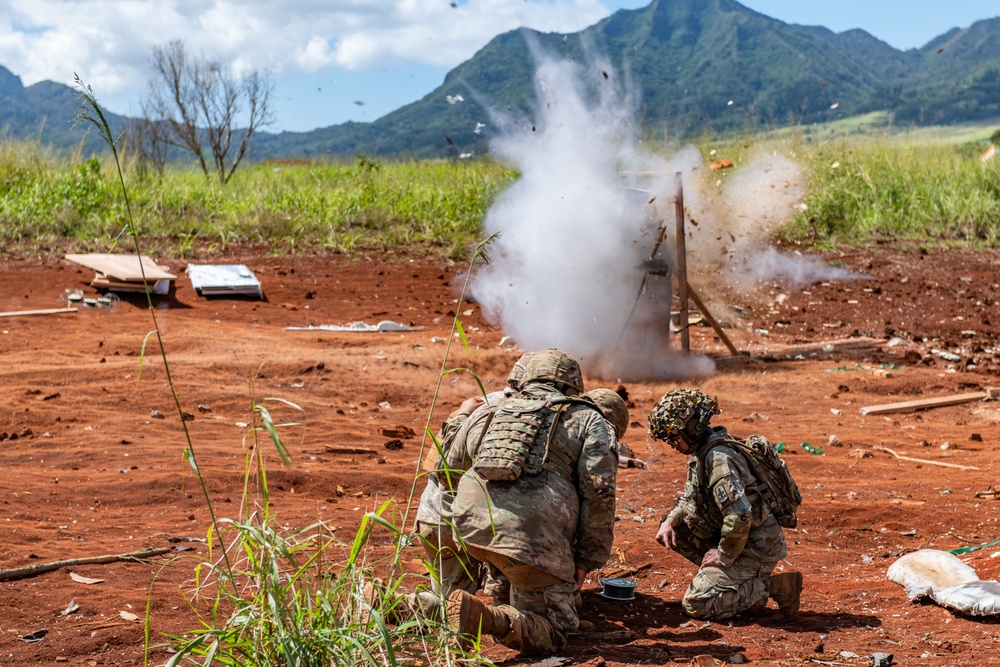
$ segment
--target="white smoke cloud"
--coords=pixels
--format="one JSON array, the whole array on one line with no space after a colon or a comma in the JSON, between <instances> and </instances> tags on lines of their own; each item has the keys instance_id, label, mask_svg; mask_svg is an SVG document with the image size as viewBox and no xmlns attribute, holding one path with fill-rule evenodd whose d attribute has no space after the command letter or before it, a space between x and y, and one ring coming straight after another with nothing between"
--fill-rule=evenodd
<instances>
[{"instance_id":1,"label":"white smoke cloud","mask_svg":"<svg viewBox=\"0 0 1000 667\"><path fill-rule=\"evenodd\" d=\"M782 155L759 156L730 175L724 189L693 146L666 158L643 149L637 137L633 98L607 63L595 59L584 64L551 58L536 49L535 106L523 123L497 119L496 126L511 128L492 142L493 152L519 169L520 178L498 198L483 222L487 233L500 232L490 250L493 260L478 270L471 283L472 295L492 318L525 349L560 348L576 356L589 373L608 379L687 378L711 375L715 364L705 356L681 354L668 333L672 294L668 277L647 273L643 263L652 256L675 269L674 174L682 174L687 215L688 270L694 284L700 275L722 278L738 287L775 274L802 280L814 269L802 258L780 254L766 244L767 234L790 217L804 192L798 167Z\"/></svg>"}]
</instances>

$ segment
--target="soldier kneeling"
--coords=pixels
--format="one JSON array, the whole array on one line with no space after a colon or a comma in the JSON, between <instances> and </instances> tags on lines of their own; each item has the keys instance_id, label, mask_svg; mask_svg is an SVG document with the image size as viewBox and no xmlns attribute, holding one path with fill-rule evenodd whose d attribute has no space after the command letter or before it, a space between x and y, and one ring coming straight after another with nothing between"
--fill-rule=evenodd
<instances>
[{"instance_id":1,"label":"soldier kneeling","mask_svg":"<svg viewBox=\"0 0 1000 667\"><path fill-rule=\"evenodd\" d=\"M788 554L782 526L795 526L794 510L802 500L793 480L767 440L755 435L742 442L730 435L724 427L712 427L709 423L712 416L721 413L716 399L698 391L679 389L664 394L649 415L649 434L656 439L667 441L677 452L690 456L685 487L674 508L664 516L656 536L657 542L678 552L700 568L682 598L683 611L697 619L724 620L748 610L763 609L769 597L776 600L780 611L791 616L799 610L802 581L801 572L772 573L778 562Z\"/></svg>"}]
</instances>

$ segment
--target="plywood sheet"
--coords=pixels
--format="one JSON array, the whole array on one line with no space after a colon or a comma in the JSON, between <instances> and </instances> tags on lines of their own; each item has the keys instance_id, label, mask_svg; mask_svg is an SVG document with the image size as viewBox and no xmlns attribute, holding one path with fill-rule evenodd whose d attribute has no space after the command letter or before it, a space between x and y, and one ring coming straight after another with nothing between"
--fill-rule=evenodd
<instances>
[{"instance_id":1,"label":"plywood sheet","mask_svg":"<svg viewBox=\"0 0 1000 667\"><path fill-rule=\"evenodd\" d=\"M168 280L176 279L175 275L167 272L156 264L152 259L144 255L140 258L134 255L118 254L104 254L93 253L89 254L66 254L65 259L92 269L118 281L127 282L142 281L144 272L147 281Z\"/></svg>"}]
</instances>

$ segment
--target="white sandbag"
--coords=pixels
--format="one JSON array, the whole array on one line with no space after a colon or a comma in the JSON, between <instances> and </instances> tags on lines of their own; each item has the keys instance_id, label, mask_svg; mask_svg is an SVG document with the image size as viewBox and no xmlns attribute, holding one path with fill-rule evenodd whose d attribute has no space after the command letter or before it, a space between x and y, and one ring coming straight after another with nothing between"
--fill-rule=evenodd
<instances>
[{"instance_id":1,"label":"white sandbag","mask_svg":"<svg viewBox=\"0 0 1000 667\"><path fill-rule=\"evenodd\" d=\"M964 613L977 616L995 615L1000 614L1000 583L993 581L984 581L980 580L950 587L940 590L935 590L930 597L942 606Z\"/></svg>"},{"instance_id":2,"label":"white sandbag","mask_svg":"<svg viewBox=\"0 0 1000 667\"><path fill-rule=\"evenodd\" d=\"M943 606L956 611L973 615L991 615L1000 614L1000 583L980 580L974 569L952 554L936 550L921 550L903 556L889 567L886 575L890 580L903 586L911 601L926 596Z\"/></svg>"}]
</instances>

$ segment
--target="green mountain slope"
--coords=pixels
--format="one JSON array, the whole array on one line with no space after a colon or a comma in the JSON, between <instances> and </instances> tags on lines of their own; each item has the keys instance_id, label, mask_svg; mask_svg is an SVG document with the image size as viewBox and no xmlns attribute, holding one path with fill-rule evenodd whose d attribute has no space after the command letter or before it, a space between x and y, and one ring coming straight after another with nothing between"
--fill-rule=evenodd
<instances>
[{"instance_id":1,"label":"green mountain slope","mask_svg":"<svg viewBox=\"0 0 1000 667\"><path fill-rule=\"evenodd\" d=\"M78 148L86 141L85 150L89 151L100 147L100 141L88 135L89 124L73 125L77 110L74 95L76 91L67 86L49 81L43 81L24 88L20 78L0 65L0 130L6 136L43 143L62 148ZM124 118L107 112L109 124L115 132L120 130Z\"/></svg>"}]
</instances>

